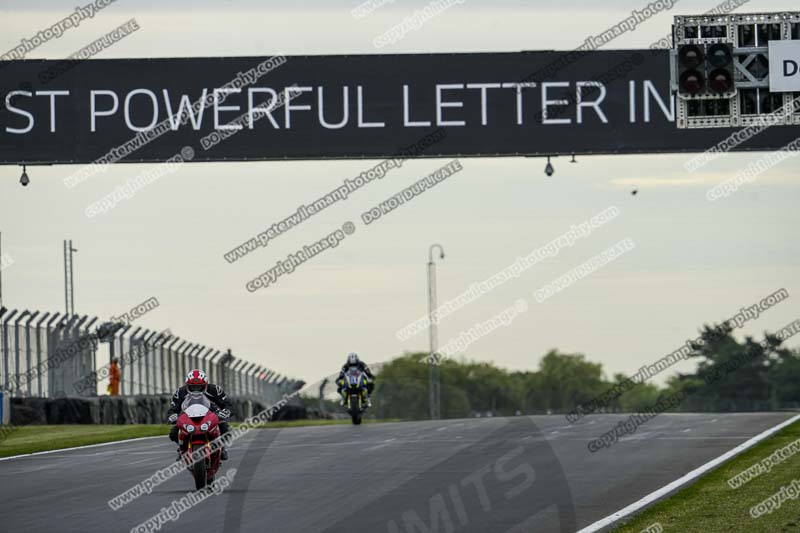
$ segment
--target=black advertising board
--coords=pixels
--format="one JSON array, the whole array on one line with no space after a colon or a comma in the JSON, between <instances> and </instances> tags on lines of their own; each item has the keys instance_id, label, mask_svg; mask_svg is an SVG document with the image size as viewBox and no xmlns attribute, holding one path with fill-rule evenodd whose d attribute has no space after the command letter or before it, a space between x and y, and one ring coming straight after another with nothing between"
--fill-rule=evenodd
<instances>
[{"instance_id":1,"label":"black advertising board","mask_svg":"<svg viewBox=\"0 0 800 533\"><path fill-rule=\"evenodd\" d=\"M194 151L194 161L367 158L393 156L426 137L432 141L406 155L425 157L702 152L730 134L732 129L678 130L674 123L675 106L669 91L668 50L621 50L574 53L553 51L504 53L134 59L72 61L32 60L0 62L0 164L36 163L147 162L168 160L189 145ZM775 150L800 136L798 126L773 126L735 149L744 150Z\"/></svg>"}]
</instances>

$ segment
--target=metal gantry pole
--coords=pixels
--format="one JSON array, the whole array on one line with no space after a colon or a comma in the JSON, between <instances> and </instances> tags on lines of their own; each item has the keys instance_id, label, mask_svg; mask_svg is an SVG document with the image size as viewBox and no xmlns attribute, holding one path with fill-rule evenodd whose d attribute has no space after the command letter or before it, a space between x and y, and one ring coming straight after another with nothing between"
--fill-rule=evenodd
<instances>
[{"instance_id":1,"label":"metal gantry pole","mask_svg":"<svg viewBox=\"0 0 800 533\"><path fill-rule=\"evenodd\" d=\"M442 246L438 244L434 244L429 247L429 260L427 265L428 281L429 335L429 414L431 419L435 420L441 418L441 408L440 403L441 399L440 390L439 362L437 353L438 347L438 314L436 310L438 306L437 300L436 281L436 266L433 253L438 247L440 259L444 259L444 251Z\"/></svg>"}]
</instances>

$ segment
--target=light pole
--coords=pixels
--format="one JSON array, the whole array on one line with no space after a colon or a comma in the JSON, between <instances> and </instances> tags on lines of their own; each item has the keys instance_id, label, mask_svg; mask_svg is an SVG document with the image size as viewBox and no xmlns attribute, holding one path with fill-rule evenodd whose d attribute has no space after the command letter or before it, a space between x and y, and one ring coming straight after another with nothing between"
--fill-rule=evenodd
<instances>
[{"instance_id":1,"label":"light pole","mask_svg":"<svg viewBox=\"0 0 800 533\"><path fill-rule=\"evenodd\" d=\"M68 317L74 315L74 294L73 271L73 253L78 251L77 249L73 248L72 241L64 240L64 258L65 280L65 298L66 316Z\"/></svg>"},{"instance_id":2,"label":"light pole","mask_svg":"<svg viewBox=\"0 0 800 533\"><path fill-rule=\"evenodd\" d=\"M445 259L444 251L442 246L438 244L434 244L429 247L429 260L427 265L428 281L429 332L429 405L430 419L434 420L439 419L441 415L440 404L440 390L438 350L438 319L435 312L438 306L436 288L436 267L433 253L437 247L439 251L439 259Z\"/></svg>"}]
</instances>

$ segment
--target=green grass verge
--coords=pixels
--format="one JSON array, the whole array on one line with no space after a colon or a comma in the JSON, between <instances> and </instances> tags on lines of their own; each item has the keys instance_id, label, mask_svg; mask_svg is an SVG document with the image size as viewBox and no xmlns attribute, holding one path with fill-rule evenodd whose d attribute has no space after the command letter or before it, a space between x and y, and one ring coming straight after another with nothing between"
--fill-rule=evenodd
<instances>
[{"instance_id":1,"label":"green grass verge","mask_svg":"<svg viewBox=\"0 0 800 533\"><path fill-rule=\"evenodd\" d=\"M42 425L15 427L1 427L10 430L6 438L0 441L0 457L4 457L116 441L142 437L157 436L167 437L170 427L164 423L160 425ZM351 425L349 418L342 420L298 420L277 422L256 426L257 429L275 429L308 426ZM400 420L383 420L365 419L363 423L368 424L384 422L395 422ZM4 433L0 432L0 439Z\"/></svg>"},{"instance_id":2,"label":"green grass verge","mask_svg":"<svg viewBox=\"0 0 800 533\"><path fill-rule=\"evenodd\" d=\"M780 491L782 487L790 485L795 478L800 479L800 453L792 456L736 489L732 489L726 481L769 456L776 450L785 446L800 438L800 422L788 426L776 434L710 472L688 487L681 490L669 499L659 502L614 530L621 533L637 533L658 522L665 532L694 532L711 533L737 531L746 531L750 533L769 533L793 531L800 531L800 500L787 499L773 512L754 519L750 514L750 509Z\"/></svg>"},{"instance_id":3,"label":"green grass verge","mask_svg":"<svg viewBox=\"0 0 800 533\"><path fill-rule=\"evenodd\" d=\"M8 427L10 431L5 439L0 442L0 457L6 457L15 455L73 447L143 437L166 435L170 428L166 425L32 425L14 428Z\"/></svg>"}]
</instances>

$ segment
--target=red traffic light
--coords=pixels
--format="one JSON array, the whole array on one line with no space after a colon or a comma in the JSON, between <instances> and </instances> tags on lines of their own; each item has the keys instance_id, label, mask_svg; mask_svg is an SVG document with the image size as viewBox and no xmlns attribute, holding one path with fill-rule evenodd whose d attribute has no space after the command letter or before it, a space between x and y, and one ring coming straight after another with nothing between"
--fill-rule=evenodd
<instances>
[{"instance_id":1,"label":"red traffic light","mask_svg":"<svg viewBox=\"0 0 800 533\"><path fill-rule=\"evenodd\" d=\"M712 91L716 93L724 93L730 91L733 87L733 81L729 71L722 69L716 69L709 74L709 85Z\"/></svg>"},{"instance_id":2,"label":"red traffic light","mask_svg":"<svg viewBox=\"0 0 800 533\"><path fill-rule=\"evenodd\" d=\"M681 74L679 82L681 92L695 95L701 92L706 84L702 74L696 70L688 70Z\"/></svg>"}]
</instances>

